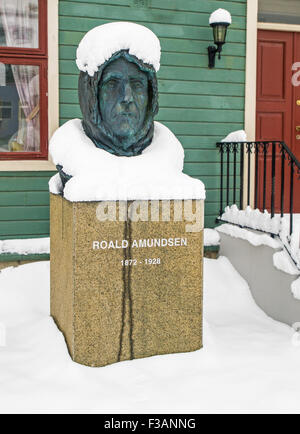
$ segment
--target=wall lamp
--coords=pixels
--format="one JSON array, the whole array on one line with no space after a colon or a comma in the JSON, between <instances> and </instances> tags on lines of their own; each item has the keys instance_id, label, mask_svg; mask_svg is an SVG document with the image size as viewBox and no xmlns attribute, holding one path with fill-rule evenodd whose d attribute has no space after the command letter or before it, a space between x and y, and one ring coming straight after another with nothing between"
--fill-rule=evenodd
<instances>
[{"instance_id":1,"label":"wall lamp","mask_svg":"<svg viewBox=\"0 0 300 434\"><path fill-rule=\"evenodd\" d=\"M210 26L213 28L214 43L217 47L213 46L209 46L208 49L209 64L209 68L215 68L215 59L217 52L219 55L219 59L221 59L222 48L226 41L227 29L232 22L231 14L227 10L219 9L211 14L209 21Z\"/></svg>"}]
</instances>

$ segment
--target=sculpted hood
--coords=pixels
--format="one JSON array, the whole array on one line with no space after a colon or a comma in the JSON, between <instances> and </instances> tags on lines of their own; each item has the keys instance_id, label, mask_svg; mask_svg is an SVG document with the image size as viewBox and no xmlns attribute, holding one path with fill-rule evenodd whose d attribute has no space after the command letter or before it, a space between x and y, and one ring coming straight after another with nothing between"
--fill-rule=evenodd
<instances>
[{"instance_id":1,"label":"sculpted hood","mask_svg":"<svg viewBox=\"0 0 300 434\"><path fill-rule=\"evenodd\" d=\"M93 29L85 35L77 50L77 65L80 69L79 86L79 100L83 118L82 124L86 134L94 143L98 147L116 155L125 156L134 156L139 155L152 143L154 128L154 117L158 111L158 91L156 74L160 66L160 43L155 34L145 27L134 23L119 22L106 24ZM102 119L99 101L99 85L104 69L112 62L122 57L136 65L148 75L149 93L148 109L143 127L133 136L125 148L121 140L113 134Z\"/></svg>"}]
</instances>

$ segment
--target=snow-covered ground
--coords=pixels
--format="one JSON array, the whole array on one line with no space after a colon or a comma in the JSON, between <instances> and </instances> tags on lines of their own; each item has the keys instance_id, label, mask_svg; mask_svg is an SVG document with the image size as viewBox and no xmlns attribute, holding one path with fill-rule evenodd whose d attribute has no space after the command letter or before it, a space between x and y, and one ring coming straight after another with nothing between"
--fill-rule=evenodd
<instances>
[{"instance_id":1,"label":"snow-covered ground","mask_svg":"<svg viewBox=\"0 0 300 434\"><path fill-rule=\"evenodd\" d=\"M46 238L22 239L0 240L0 254L17 254L21 255L40 254L50 254L50 238L48 237Z\"/></svg>"},{"instance_id":2,"label":"snow-covered ground","mask_svg":"<svg viewBox=\"0 0 300 434\"><path fill-rule=\"evenodd\" d=\"M292 329L267 317L256 305L253 300L247 284L234 269L226 258L222 257L217 260L205 259L204 276L204 349L193 353L160 356L117 364L103 368L87 368L74 363L70 360L64 341L49 315L49 262L37 263L4 270L0 274L0 354L0 412L134 412L197 412L300 412L300 340ZM4 325L6 329L6 347L4 340Z\"/></svg>"}]
</instances>

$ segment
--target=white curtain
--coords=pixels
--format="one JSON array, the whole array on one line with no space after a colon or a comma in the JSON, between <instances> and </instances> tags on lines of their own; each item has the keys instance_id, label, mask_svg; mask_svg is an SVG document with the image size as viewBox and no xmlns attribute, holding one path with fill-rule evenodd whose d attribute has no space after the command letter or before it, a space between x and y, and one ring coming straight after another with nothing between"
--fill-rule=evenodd
<instances>
[{"instance_id":1,"label":"white curtain","mask_svg":"<svg viewBox=\"0 0 300 434\"><path fill-rule=\"evenodd\" d=\"M6 42L6 45L10 47L27 48L38 48L39 44L38 31L38 0L0 0L0 20L4 29Z\"/></svg>"},{"instance_id":2,"label":"white curtain","mask_svg":"<svg viewBox=\"0 0 300 434\"><path fill-rule=\"evenodd\" d=\"M39 118L39 69L37 66L25 65L12 65L12 70L22 109L25 116L19 116L19 128L16 139L18 143L23 145L24 152L40 151ZM10 47L27 48L38 48L38 0L0 0L0 19L5 33L6 45Z\"/></svg>"}]
</instances>

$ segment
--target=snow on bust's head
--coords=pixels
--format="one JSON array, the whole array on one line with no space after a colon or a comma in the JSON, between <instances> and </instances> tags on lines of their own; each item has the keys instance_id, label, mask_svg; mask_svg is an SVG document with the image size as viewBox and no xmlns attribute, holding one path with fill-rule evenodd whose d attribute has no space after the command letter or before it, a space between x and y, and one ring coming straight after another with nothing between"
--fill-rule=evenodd
<instances>
[{"instance_id":1,"label":"snow on bust's head","mask_svg":"<svg viewBox=\"0 0 300 434\"><path fill-rule=\"evenodd\" d=\"M87 72L91 77L97 72L99 67L106 61L110 59L114 53L123 50L128 50L130 54L135 56L143 62L152 65L157 72L160 68L161 46L158 38L151 30L139 24L126 22L115 22L98 26L89 31L83 38L78 47L76 63L80 71Z\"/></svg>"},{"instance_id":2,"label":"snow on bust's head","mask_svg":"<svg viewBox=\"0 0 300 434\"><path fill-rule=\"evenodd\" d=\"M213 12L210 17L209 22L210 26L211 24L220 23L226 23L231 24L232 22L231 14L227 10L219 8L219 9Z\"/></svg>"}]
</instances>

